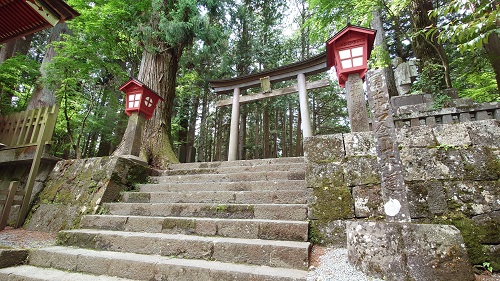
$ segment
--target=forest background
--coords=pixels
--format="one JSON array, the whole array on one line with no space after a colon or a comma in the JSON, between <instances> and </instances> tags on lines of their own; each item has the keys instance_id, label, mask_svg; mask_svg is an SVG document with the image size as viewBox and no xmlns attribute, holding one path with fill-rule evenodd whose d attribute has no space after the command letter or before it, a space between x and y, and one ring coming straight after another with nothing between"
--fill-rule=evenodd
<instances>
[{"instance_id":1,"label":"forest background","mask_svg":"<svg viewBox=\"0 0 500 281\"><path fill-rule=\"evenodd\" d=\"M231 107L215 108L215 101L229 97L211 92L208 81L245 75L282 66L309 58L325 51L325 41L349 23L377 29L377 37L369 66L383 68L389 80L390 95L397 95L390 60L398 56L404 61L417 59L420 76L412 87L412 93L426 92L432 94L438 107L449 98L443 90L455 87L461 97L468 97L478 102L500 101L500 20L498 0L397 0L393 1L337 0L67 0L81 15L70 22L58 24L54 28L6 43L0 48L0 115L57 103L61 106L53 139L52 154L64 158L84 158L110 155L117 147L126 128L127 117L124 111L124 94L117 89L132 76L143 82L166 100L158 106L152 119L147 122L140 154L152 165L161 168L178 159L177 151L180 146L197 148L192 155L190 148L181 158L191 158L197 161L227 160ZM299 156L303 154L298 93L240 105L239 159ZM309 91L312 130L315 135L349 132L344 89L338 87L335 76L325 72L308 80L331 79L331 87ZM276 89L290 84L282 82L272 86ZM241 94L252 94L250 89Z\"/></svg>"}]
</instances>

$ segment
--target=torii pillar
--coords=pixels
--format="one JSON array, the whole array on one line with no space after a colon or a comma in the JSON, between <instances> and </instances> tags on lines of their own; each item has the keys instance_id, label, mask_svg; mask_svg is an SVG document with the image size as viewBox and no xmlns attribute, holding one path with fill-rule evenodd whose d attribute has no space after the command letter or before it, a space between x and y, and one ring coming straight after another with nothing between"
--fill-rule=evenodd
<instances>
[{"instance_id":1,"label":"torii pillar","mask_svg":"<svg viewBox=\"0 0 500 281\"><path fill-rule=\"evenodd\" d=\"M240 87L233 88L232 108L230 130L230 135L228 153L228 161L233 161L237 160L238 150L239 117L240 97ZM307 92L306 78L304 73L299 73L297 76L298 89L299 95L299 100L302 124L301 125L303 133L303 138L311 137L312 133Z\"/></svg>"}]
</instances>

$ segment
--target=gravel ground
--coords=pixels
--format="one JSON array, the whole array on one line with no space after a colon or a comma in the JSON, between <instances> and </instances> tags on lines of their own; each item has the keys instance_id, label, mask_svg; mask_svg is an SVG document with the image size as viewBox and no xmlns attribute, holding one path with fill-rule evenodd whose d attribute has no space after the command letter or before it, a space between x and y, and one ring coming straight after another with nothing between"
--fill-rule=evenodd
<instances>
[{"instance_id":1,"label":"gravel ground","mask_svg":"<svg viewBox=\"0 0 500 281\"><path fill-rule=\"evenodd\" d=\"M56 237L57 233L51 233L35 231L28 231L21 228L17 229L14 229L10 227L6 227L4 230L0 231L0 247L29 248L37 248L55 245Z\"/></svg>"},{"instance_id":2,"label":"gravel ground","mask_svg":"<svg viewBox=\"0 0 500 281\"><path fill-rule=\"evenodd\" d=\"M313 250L313 255L320 255L316 261L316 259L311 263L312 265L308 274L307 281L383 281L379 279L366 276L365 274L358 270L347 261L347 249L343 248L331 249L329 248L322 250L314 249ZM318 252L314 253L315 250Z\"/></svg>"}]
</instances>

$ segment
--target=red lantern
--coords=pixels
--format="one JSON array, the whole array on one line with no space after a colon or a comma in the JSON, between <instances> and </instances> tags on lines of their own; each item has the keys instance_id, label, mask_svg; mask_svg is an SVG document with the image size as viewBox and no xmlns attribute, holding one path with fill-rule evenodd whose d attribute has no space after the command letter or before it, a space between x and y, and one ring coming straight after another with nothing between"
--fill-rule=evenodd
<instances>
[{"instance_id":1,"label":"red lantern","mask_svg":"<svg viewBox=\"0 0 500 281\"><path fill-rule=\"evenodd\" d=\"M372 50L376 32L376 30L355 26L348 25L326 42L327 54L327 66L330 67L335 66L340 86L345 88L345 83L349 75L353 73L359 73L361 79L363 79L367 71L367 61L370 56Z\"/></svg>"},{"instance_id":2,"label":"red lantern","mask_svg":"<svg viewBox=\"0 0 500 281\"><path fill-rule=\"evenodd\" d=\"M146 120L151 118L156 107L158 100L164 101L165 100L141 82L133 78L119 88L121 91L125 92L126 96L126 105L125 111L129 117L134 112L139 112L144 114Z\"/></svg>"}]
</instances>

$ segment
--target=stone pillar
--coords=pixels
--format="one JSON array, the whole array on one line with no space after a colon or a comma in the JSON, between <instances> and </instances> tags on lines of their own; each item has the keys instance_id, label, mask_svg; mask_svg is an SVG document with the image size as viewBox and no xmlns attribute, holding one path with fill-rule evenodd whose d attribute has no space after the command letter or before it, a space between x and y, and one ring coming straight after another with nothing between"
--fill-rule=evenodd
<instances>
[{"instance_id":1,"label":"stone pillar","mask_svg":"<svg viewBox=\"0 0 500 281\"><path fill-rule=\"evenodd\" d=\"M349 75L345 85L346 92L347 96L347 103L349 118L350 122L351 132L362 132L369 131L368 112L367 114L366 103L364 96L363 84L361 79L358 73L354 73Z\"/></svg>"},{"instance_id":2,"label":"stone pillar","mask_svg":"<svg viewBox=\"0 0 500 281\"><path fill-rule=\"evenodd\" d=\"M238 144L239 117L239 105L240 89L235 87L233 94L232 112L231 117L230 132L230 136L228 154L228 161L232 161L237 160Z\"/></svg>"},{"instance_id":3,"label":"stone pillar","mask_svg":"<svg viewBox=\"0 0 500 281\"><path fill-rule=\"evenodd\" d=\"M298 85L299 99L301 114L302 126L303 134L303 138L310 137L312 136L311 124L310 120L308 100L305 75L301 73L297 75Z\"/></svg>"},{"instance_id":4,"label":"stone pillar","mask_svg":"<svg viewBox=\"0 0 500 281\"><path fill-rule=\"evenodd\" d=\"M368 98L373 121L373 133L375 138L378 163L380 168L381 178L382 195L384 204L384 209L386 216L386 220L390 222L411 222L408 199L407 198L407 189L404 180L402 169L402 163L400 157L392 112L389 102L389 97L385 79L382 70L370 70L367 75L367 82Z\"/></svg>"},{"instance_id":5,"label":"stone pillar","mask_svg":"<svg viewBox=\"0 0 500 281\"><path fill-rule=\"evenodd\" d=\"M130 155L134 156L139 157L142 141L142 137L145 121L145 116L137 112L133 112L129 118L127 127L122 140L117 149L113 154L113 156Z\"/></svg>"}]
</instances>

